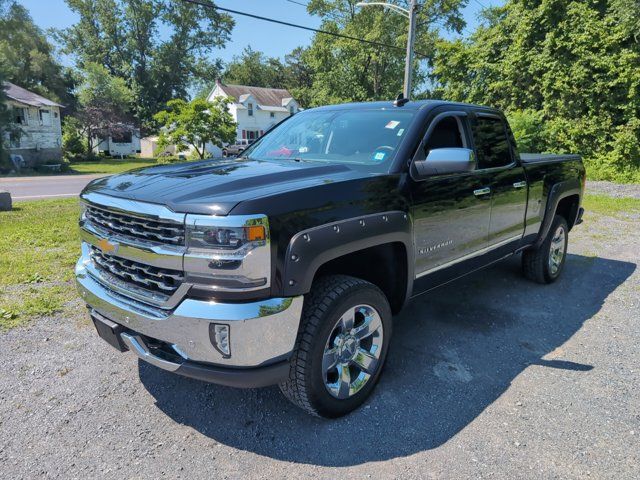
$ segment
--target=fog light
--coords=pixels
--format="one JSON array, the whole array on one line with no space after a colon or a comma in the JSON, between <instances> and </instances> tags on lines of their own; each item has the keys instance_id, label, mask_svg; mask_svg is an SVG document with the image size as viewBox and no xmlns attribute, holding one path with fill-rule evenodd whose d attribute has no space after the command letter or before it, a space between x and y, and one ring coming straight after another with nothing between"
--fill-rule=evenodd
<instances>
[{"instance_id":1,"label":"fog light","mask_svg":"<svg viewBox=\"0 0 640 480\"><path fill-rule=\"evenodd\" d=\"M219 324L211 323L210 326L210 340L215 348L223 355L223 358L228 358L231 356L230 351L230 329L228 325Z\"/></svg>"}]
</instances>

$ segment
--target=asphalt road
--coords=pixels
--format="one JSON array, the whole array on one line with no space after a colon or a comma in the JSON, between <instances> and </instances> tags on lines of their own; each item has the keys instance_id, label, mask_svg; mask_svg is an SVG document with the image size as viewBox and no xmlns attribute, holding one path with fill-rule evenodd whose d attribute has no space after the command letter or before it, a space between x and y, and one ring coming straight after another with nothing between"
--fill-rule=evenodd
<instances>
[{"instance_id":1,"label":"asphalt road","mask_svg":"<svg viewBox=\"0 0 640 480\"><path fill-rule=\"evenodd\" d=\"M256 390L237 390L179 377L141 362L131 354L120 354L97 337L84 314L42 318L25 327L0 334L0 478L221 478L242 479L255 478L542 479L640 479L640 269L640 216L603 217L586 213L585 222L571 232L567 267L556 284L544 286L528 282L521 275L517 257L417 298L396 318L388 363L377 389L366 405L345 418L332 421L312 418L287 402L275 387Z\"/></svg>"},{"instance_id":2,"label":"asphalt road","mask_svg":"<svg viewBox=\"0 0 640 480\"><path fill-rule=\"evenodd\" d=\"M0 190L10 191L13 201L20 201L51 198L60 198L77 196L88 182L96 178L99 178L106 175L63 175L59 176L14 177L0 178Z\"/></svg>"}]
</instances>

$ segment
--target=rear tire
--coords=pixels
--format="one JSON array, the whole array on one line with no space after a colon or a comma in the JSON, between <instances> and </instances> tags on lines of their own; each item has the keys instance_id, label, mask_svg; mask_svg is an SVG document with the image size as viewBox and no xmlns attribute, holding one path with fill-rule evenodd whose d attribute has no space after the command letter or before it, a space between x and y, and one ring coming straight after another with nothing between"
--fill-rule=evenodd
<instances>
[{"instance_id":1,"label":"rear tire","mask_svg":"<svg viewBox=\"0 0 640 480\"><path fill-rule=\"evenodd\" d=\"M553 222L545 239L538 249L525 250L522 255L522 267L524 276L530 280L543 284L548 284L557 280L562 272L565 262L568 243L568 226L566 220L561 215L555 215Z\"/></svg>"},{"instance_id":2,"label":"rear tire","mask_svg":"<svg viewBox=\"0 0 640 480\"><path fill-rule=\"evenodd\" d=\"M222 150L222 155L224 158L228 157L228 151L226 150Z\"/></svg>"},{"instance_id":3,"label":"rear tire","mask_svg":"<svg viewBox=\"0 0 640 480\"><path fill-rule=\"evenodd\" d=\"M375 285L360 279L343 275L333 275L319 279L305 299L300 328L291 360L289 378L280 384L281 391L288 399L311 415L329 418L341 417L359 407L367 398L375 387L383 368L392 332L392 314L387 298Z\"/></svg>"}]
</instances>

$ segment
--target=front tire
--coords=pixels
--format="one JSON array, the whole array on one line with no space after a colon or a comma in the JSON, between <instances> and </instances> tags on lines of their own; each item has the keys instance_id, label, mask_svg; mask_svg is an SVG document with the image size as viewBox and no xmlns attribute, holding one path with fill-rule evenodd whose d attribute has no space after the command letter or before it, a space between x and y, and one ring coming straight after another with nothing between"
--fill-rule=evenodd
<instances>
[{"instance_id":1,"label":"front tire","mask_svg":"<svg viewBox=\"0 0 640 480\"><path fill-rule=\"evenodd\" d=\"M315 284L305 300L300 329L291 360L289 378L280 384L281 391L288 399L311 415L332 418L340 417L359 407L371 393L380 376L386 357L392 330L392 318L390 306L384 294L375 285L357 278L341 275L322 277Z\"/></svg>"},{"instance_id":2,"label":"front tire","mask_svg":"<svg viewBox=\"0 0 640 480\"><path fill-rule=\"evenodd\" d=\"M529 279L538 283L547 284L554 282L558 279L563 269L565 263L568 243L568 226L565 218L559 215L555 215L553 222L545 239L538 249L532 250L524 250L522 257L522 265L524 276Z\"/></svg>"}]
</instances>

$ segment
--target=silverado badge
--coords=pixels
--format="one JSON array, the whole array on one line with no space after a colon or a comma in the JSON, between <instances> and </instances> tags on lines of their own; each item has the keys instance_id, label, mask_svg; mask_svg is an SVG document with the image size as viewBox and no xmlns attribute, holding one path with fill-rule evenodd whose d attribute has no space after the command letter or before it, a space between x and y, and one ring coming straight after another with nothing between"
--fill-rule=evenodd
<instances>
[{"instance_id":1,"label":"silverado badge","mask_svg":"<svg viewBox=\"0 0 640 480\"><path fill-rule=\"evenodd\" d=\"M104 238L100 240L99 239L98 246L101 250L103 252L107 254L113 254L117 252L119 247L119 243L111 243L108 239Z\"/></svg>"}]
</instances>

